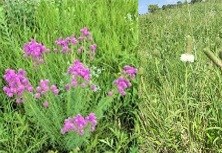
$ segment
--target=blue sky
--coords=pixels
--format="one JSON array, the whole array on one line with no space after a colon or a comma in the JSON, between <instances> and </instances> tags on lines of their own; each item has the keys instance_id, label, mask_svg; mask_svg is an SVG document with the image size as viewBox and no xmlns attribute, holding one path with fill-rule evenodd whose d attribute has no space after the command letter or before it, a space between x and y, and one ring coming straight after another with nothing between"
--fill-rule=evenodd
<instances>
[{"instance_id":1,"label":"blue sky","mask_svg":"<svg viewBox=\"0 0 222 153\"><path fill-rule=\"evenodd\" d=\"M161 7L163 6L161 5L170 4L176 4L177 2L178 1L183 1L185 0L139 0L139 13L141 14L146 13L148 9L147 5L154 4L158 4L160 8Z\"/></svg>"}]
</instances>

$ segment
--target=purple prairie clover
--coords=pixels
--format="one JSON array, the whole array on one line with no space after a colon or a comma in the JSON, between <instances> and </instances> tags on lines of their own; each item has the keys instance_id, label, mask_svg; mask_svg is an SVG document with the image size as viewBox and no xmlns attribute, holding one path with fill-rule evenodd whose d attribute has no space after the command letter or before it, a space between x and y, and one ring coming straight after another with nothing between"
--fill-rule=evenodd
<instances>
[{"instance_id":1,"label":"purple prairie clover","mask_svg":"<svg viewBox=\"0 0 222 153\"><path fill-rule=\"evenodd\" d=\"M40 93L37 93L33 96L37 99L40 99L41 95Z\"/></svg>"},{"instance_id":2,"label":"purple prairie clover","mask_svg":"<svg viewBox=\"0 0 222 153\"><path fill-rule=\"evenodd\" d=\"M126 89L132 86L131 85L131 84L129 80L125 78L121 77L120 77L114 81L114 83L117 87L118 91L122 96L126 95L125 89Z\"/></svg>"},{"instance_id":3,"label":"purple prairie clover","mask_svg":"<svg viewBox=\"0 0 222 153\"><path fill-rule=\"evenodd\" d=\"M23 94L25 91L32 92L33 90L33 88L28 79L26 76L26 72L20 68L17 73L15 70L11 69L6 69L5 73L3 77L7 84L8 85L3 87L3 91L5 92L8 97L12 97L15 96L21 98Z\"/></svg>"},{"instance_id":4,"label":"purple prairie clover","mask_svg":"<svg viewBox=\"0 0 222 153\"><path fill-rule=\"evenodd\" d=\"M90 35L89 29L86 27L85 27L80 30L80 31L83 37L84 36L86 37Z\"/></svg>"},{"instance_id":5,"label":"purple prairie clover","mask_svg":"<svg viewBox=\"0 0 222 153\"><path fill-rule=\"evenodd\" d=\"M96 92L97 91L101 90L100 87L94 84L93 83L90 87L92 91Z\"/></svg>"},{"instance_id":6,"label":"purple prairie clover","mask_svg":"<svg viewBox=\"0 0 222 153\"><path fill-rule=\"evenodd\" d=\"M76 117L66 119L64 123L62 130L61 128L61 133L64 134L70 131L73 131L80 135L83 135L84 134L84 130L87 124L86 120L85 119L82 115L79 114L75 116Z\"/></svg>"},{"instance_id":7,"label":"purple prairie clover","mask_svg":"<svg viewBox=\"0 0 222 153\"><path fill-rule=\"evenodd\" d=\"M56 95L58 95L59 91L59 90L56 85L52 85L50 88L52 92Z\"/></svg>"},{"instance_id":8,"label":"purple prairie clover","mask_svg":"<svg viewBox=\"0 0 222 153\"><path fill-rule=\"evenodd\" d=\"M72 118L67 118L69 119L65 119L63 127L61 130L61 133L64 134L70 131L74 131L75 127L74 123Z\"/></svg>"},{"instance_id":9,"label":"purple prairie clover","mask_svg":"<svg viewBox=\"0 0 222 153\"><path fill-rule=\"evenodd\" d=\"M109 91L107 95L111 97L112 95L113 97L113 91Z\"/></svg>"},{"instance_id":10,"label":"purple prairie clover","mask_svg":"<svg viewBox=\"0 0 222 153\"><path fill-rule=\"evenodd\" d=\"M77 80L74 76L71 81L71 86L73 87L77 87L78 85L78 84Z\"/></svg>"},{"instance_id":11,"label":"purple prairie clover","mask_svg":"<svg viewBox=\"0 0 222 153\"><path fill-rule=\"evenodd\" d=\"M76 45L78 42L78 41L74 36L70 36L72 37L69 37L69 41L72 45Z\"/></svg>"},{"instance_id":12,"label":"purple prairie clover","mask_svg":"<svg viewBox=\"0 0 222 153\"><path fill-rule=\"evenodd\" d=\"M29 42L25 44L24 43L23 49L25 54L26 55L24 56L31 57L33 61L37 62L38 64L43 62L43 54L49 51L50 50L46 48L43 44L36 42L36 40L32 39L34 40L32 40Z\"/></svg>"},{"instance_id":13,"label":"purple prairie clover","mask_svg":"<svg viewBox=\"0 0 222 153\"><path fill-rule=\"evenodd\" d=\"M84 133L84 131L87 127L88 124L90 127L90 131L94 131L97 124L97 119L94 113L90 113L87 117L84 118L83 116L79 114L71 118L70 116L68 119L65 119L62 129L61 128L61 133L64 134L68 132L72 132L71 131L75 132L80 135L83 135Z\"/></svg>"},{"instance_id":14,"label":"purple prairie clover","mask_svg":"<svg viewBox=\"0 0 222 153\"><path fill-rule=\"evenodd\" d=\"M91 44L93 45L89 45L91 46L89 47L91 52L89 53L90 55L90 59L93 60L96 53L96 51L97 45L95 44Z\"/></svg>"},{"instance_id":15,"label":"purple prairie clover","mask_svg":"<svg viewBox=\"0 0 222 153\"><path fill-rule=\"evenodd\" d=\"M79 60L76 60L68 69L68 74L72 75L74 80L76 81L75 79L79 78L78 77L82 78L85 82L89 82L91 77L90 75L90 71L89 68L85 67Z\"/></svg>"},{"instance_id":16,"label":"purple prairie clover","mask_svg":"<svg viewBox=\"0 0 222 153\"><path fill-rule=\"evenodd\" d=\"M48 108L49 106L48 100L47 102L46 100L43 104L43 107Z\"/></svg>"},{"instance_id":17,"label":"purple prairie clover","mask_svg":"<svg viewBox=\"0 0 222 153\"><path fill-rule=\"evenodd\" d=\"M69 50L69 40L68 39L64 39L60 38L56 40L55 43L62 48L62 53L67 53Z\"/></svg>"},{"instance_id":18,"label":"purple prairie clover","mask_svg":"<svg viewBox=\"0 0 222 153\"><path fill-rule=\"evenodd\" d=\"M43 94L49 91L50 90L49 87L49 80L40 80L39 86L37 87L41 92L41 94Z\"/></svg>"},{"instance_id":19,"label":"purple prairie clover","mask_svg":"<svg viewBox=\"0 0 222 153\"><path fill-rule=\"evenodd\" d=\"M91 127L90 130L93 131L94 131L97 124L97 119L94 113L90 113L86 118L86 120L90 125L91 123Z\"/></svg>"},{"instance_id":20,"label":"purple prairie clover","mask_svg":"<svg viewBox=\"0 0 222 153\"><path fill-rule=\"evenodd\" d=\"M19 97L17 98L16 99L16 103L19 104L23 103L23 98Z\"/></svg>"},{"instance_id":21,"label":"purple prairie clover","mask_svg":"<svg viewBox=\"0 0 222 153\"><path fill-rule=\"evenodd\" d=\"M63 46L65 47L62 47L62 53L68 53L70 50L71 49L67 46Z\"/></svg>"},{"instance_id":22,"label":"purple prairie clover","mask_svg":"<svg viewBox=\"0 0 222 153\"><path fill-rule=\"evenodd\" d=\"M127 65L123 67L123 72L129 76L131 77L129 78L134 78L136 75L138 70L134 67Z\"/></svg>"},{"instance_id":23,"label":"purple prairie clover","mask_svg":"<svg viewBox=\"0 0 222 153\"><path fill-rule=\"evenodd\" d=\"M59 38L55 41L56 44L62 47L64 46L68 46L69 41L67 39Z\"/></svg>"},{"instance_id":24,"label":"purple prairie clover","mask_svg":"<svg viewBox=\"0 0 222 153\"><path fill-rule=\"evenodd\" d=\"M96 44L92 44L91 46L90 44L90 49L92 53L95 53L96 51L97 45Z\"/></svg>"},{"instance_id":25,"label":"purple prairie clover","mask_svg":"<svg viewBox=\"0 0 222 153\"><path fill-rule=\"evenodd\" d=\"M86 127L87 123L85 119L82 115L78 114L77 116L73 118L74 122L76 127L75 126L75 130L79 135L83 135L84 133L84 128Z\"/></svg>"},{"instance_id":26,"label":"purple prairie clover","mask_svg":"<svg viewBox=\"0 0 222 153\"><path fill-rule=\"evenodd\" d=\"M50 81L46 79L47 80L40 80L39 85L36 89L36 92L34 96L37 100L38 99L42 96L40 95L43 95L48 92L51 91L54 95L58 95L59 91L59 90L56 85L51 85L50 87Z\"/></svg>"},{"instance_id":27,"label":"purple prairie clover","mask_svg":"<svg viewBox=\"0 0 222 153\"><path fill-rule=\"evenodd\" d=\"M79 42L78 41L74 36L69 36L71 37L64 38L60 38L55 41L56 44L62 48L62 53L66 53L70 51L71 49L70 50L70 45L75 45Z\"/></svg>"},{"instance_id":28,"label":"purple prairie clover","mask_svg":"<svg viewBox=\"0 0 222 153\"><path fill-rule=\"evenodd\" d=\"M67 91L70 90L71 86L70 84L66 84L65 87L66 92Z\"/></svg>"}]
</instances>

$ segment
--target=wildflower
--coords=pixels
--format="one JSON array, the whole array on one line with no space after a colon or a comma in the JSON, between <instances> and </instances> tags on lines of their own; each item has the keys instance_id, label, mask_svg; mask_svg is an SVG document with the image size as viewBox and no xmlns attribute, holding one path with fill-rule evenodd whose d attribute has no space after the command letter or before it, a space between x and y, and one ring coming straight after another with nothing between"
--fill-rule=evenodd
<instances>
[{"instance_id":1,"label":"wildflower","mask_svg":"<svg viewBox=\"0 0 222 153\"><path fill-rule=\"evenodd\" d=\"M70 90L71 87L70 84L66 84L65 87L65 88L67 91Z\"/></svg>"},{"instance_id":2,"label":"wildflower","mask_svg":"<svg viewBox=\"0 0 222 153\"><path fill-rule=\"evenodd\" d=\"M125 79L127 78L120 77L113 82L116 84L118 91L122 96L126 95L125 89L129 88L131 86L131 82L130 84L129 80Z\"/></svg>"},{"instance_id":3,"label":"wildflower","mask_svg":"<svg viewBox=\"0 0 222 153\"><path fill-rule=\"evenodd\" d=\"M71 49L70 50L70 45L76 45L78 43L77 39L73 36L69 36L71 37L64 38L60 38L55 41L56 44L62 48L62 53L68 53Z\"/></svg>"},{"instance_id":4,"label":"wildflower","mask_svg":"<svg viewBox=\"0 0 222 153\"><path fill-rule=\"evenodd\" d=\"M182 54L180 58L181 61L184 62L194 62L194 55L189 53L184 53L186 54Z\"/></svg>"},{"instance_id":5,"label":"wildflower","mask_svg":"<svg viewBox=\"0 0 222 153\"><path fill-rule=\"evenodd\" d=\"M54 95L58 95L59 91L59 89L55 86L57 85L51 85L50 87L50 81L46 79L47 80L40 80L39 86L37 86L36 91L35 98L38 99L42 96L40 95L43 95L49 91L51 91Z\"/></svg>"},{"instance_id":6,"label":"wildflower","mask_svg":"<svg viewBox=\"0 0 222 153\"><path fill-rule=\"evenodd\" d=\"M86 127L87 123L85 119L82 115L78 114L77 116L73 118L75 125L75 130L79 135L83 135L84 133L84 128Z\"/></svg>"},{"instance_id":7,"label":"wildflower","mask_svg":"<svg viewBox=\"0 0 222 153\"><path fill-rule=\"evenodd\" d=\"M101 90L99 86L92 84L91 87L90 87L92 91L97 92L95 91Z\"/></svg>"},{"instance_id":8,"label":"wildflower","mask_svg":"<svg viewBox=\"0 0 222 153\"><path fill-rule=\"evenodd\" d=\"M73 77L71 81L71 85L74 87L77 87L78 83L75 77Z\"/></svg>"},{"instance_id":9,"label":"wildflower","mask_svg":"<svg viewBox=\"0 0 222 153\"><path fill-rule=\"evenodd\" d=\"M110 97L113 95L113 91L109 91L108 93L108 97L109 95Z\"/></svg>"},{"instance_id":10,"label":"wildflower","mask_svg":"<svg viewBox=\"0 0 222 153\"><path fill-rule=\"evenodd\" d=\"M94 131L97 124L97 120L95 115L94 113L90 113L85 119L82 115L79 114L71 118L70 116L68 119L65 119L63 126L61 130L61 133L64 134L71 131L75 132L80 135L83 135L84 134L84 130L86 129L88 124L90 124L90 131Z\"/></svg>"},{"instance_id":11,"label":"wildflower","mask_svg":"<svg viewBox=\"0 0 222 153\"><path fill-rule=\"evenodd\" d=\"M89 30L87 30L89 29L85 27L80 30L80 31L83 37L84 36L89 36L90 34Z\"/></svg>"},{"instance_id":12,"label":"wildflower","mask_svg":"<svg viewBox=\"0 0 222 153\"><path fill-rule=\"evenodd\" d=\"M39 93L37 93L33 96L37 99L39 99L41 96L41 94Z\"/></svg>"},{"instance_id":13,"label":"wildflower","mask_svg":"<svg viewBox=\"0 0 222 153\"><path fill-rule=\"evenodd\" d=\"M44 45L37 42L34 39L24 45L23 48L25 55L25 56L33 58L31 59L38 64L42 63L43 61L43 54L49 51L49 49L47 49Z\"/></svg>"},{"instance_id":14,"label":"wildflower","mask_svg":"<svg viewBox=\"0 0 222 153\"><path fill-rule=\"evenodd\" d=\"M83 79L84 82L87 83L89 82L91 77L90 74L90 70L86 67L78 60L77 60L68 68L68 72L71 76L72 74L72 85L75 86L77 85L77 79L79 78Z\"/></svg>"},{"instance_id":15,"label":"wildflower","mask_svg":"<svg viewBox=\"0 0 222 153\"><path fill-rule=\"evenodd\" d=\"M41 94L43 94L49 91L49 80L40 80L39 87L38 85L37 89L38 87L41 92Z\"/></svg>"},{"instance_id":16,"label":"wildflower","mask_svg":"<svg viewBox=\"0 0 222 153\"><path fill-rule=\"evenodd\" d=\"M94 131L97 124L97 119L94 113L91 113L86 117L86 121L91 124L91 126L90 130L93 131Z\"/></svg>"},{"instance_id":17,"label":"wildflower","mask_svg":"<svg viewBox=\"0 0 222 153\"><path fill-rule=\"evenodd\" d=\"M16 99L17 103L21 103L22 99L21 101L24 92L29 91L27 92L32 92L33 90L33 88L26 76L26 72L23 70L21 69L20 68L16 74L16 71L12 69L6 69L5 73L3 77L5 80L7 84L8 85L3 87L3 90L9 98L10 97L16 96L17 100Z\"/></svg>"},{"instance_id":18,"label":"wildflower","mask_svg":"<svg viewBox=\"0 0 222 153\"><path fill-rule=\"evenodd\" d=\"M57 87L55 86L57 85L52 85L50 88L52 92L56 95L58 95L59 91Z\"/></svg>"},{"instance_id":19,"label":"wildflower","mask_svg":"<svg viewBox=\"0 0 222 153\"><path fill-rule=\"evenodd\" d=\"M74 36L70 36L72 37L69 37L69 41L72 45L76 45L78 42L78 41Z\"/></svg>"},{"instance_id":20,"label":"wildflower","mask_svg":"<svg viewBox=\"0 0 222 153\"><path fill-rule=\"evenodd\" d=\"M73 130L75 128L74 123L73 123L71 118L69 118L65 120L63 127L61 130L61 133L64 134L68 132Z\"/></svg>"},{"instance_id":21,"label":"wildflower","mask_svg":"<svg viewBox=\"0 0 222 153\"><path fill-rule=\"evenodd\" d=\"M56 40L55 43L62 48L62 53L67 53L69 50L69 40L67 39L60 38Z\"/></svg>"},{"instance_id":22,"label":"wildflower","mask_svg":"<svg viewBox=\"0 0 222 153\"><path fill-rule=\"evenodd\" d=\"M69 118L65 120L63 128L61 129L61 133L64 134L70 131L75 131L77 134L82 135L84 134L84 128L86 127L87 123L82 115L78 114L78 115L72 118Z\"/></svg>"},{"instance_id":23,"label":"wildflower","mask_svg":"<svg viewBox=\"0 0 222 153\"><path fill-rule=\"evenodd\" d=\"M17 99L16 97L16 103L19 104L23 103L23 98L22 97L18 97Z\"/></svg>"},{"instance_id":24,"label":"wildflower","mask_svg":"<svg viewBox=\"0 0 222 153\"><path fill-rule=\"evenodd\" d=\"M97 46L96 44L92 44L94 45L90 45L90 50L93 52L91 53L95 53Z\"/></svg>"},{"instance_id":25,"label":"wildflower","mask_svg":"<svg viewBox=\"0 0 222 153\"><path fill-rule=\"evenodd\" d=\"M48 108L49 104L48 101L46 101L43 103L43 107Z\"/></svg>"},{"instance_id":26,"label":"wildflower","mask_svg":"<svg viewBox=\"0 0 222 153\"><path fill-rule=\"evenodd\" d=\"M125 67L124 65L123 72L128 75L132 78L134 78L137 73L137 69L131 66L127 65Z\"/></svg>"}]
</instances>

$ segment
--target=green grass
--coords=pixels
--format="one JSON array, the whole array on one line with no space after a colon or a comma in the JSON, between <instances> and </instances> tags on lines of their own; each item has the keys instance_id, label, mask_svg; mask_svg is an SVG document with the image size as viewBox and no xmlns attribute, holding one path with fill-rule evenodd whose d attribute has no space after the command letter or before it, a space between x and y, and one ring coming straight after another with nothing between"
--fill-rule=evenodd
<instances>
[{"instance_id":1,"label":"green grass","mask_svg":"<svg viewBox=\"0 0 222 153\"><path fill-rule=\"evenodd\" d=\"M140 145L140 152L188 152L192 153L201 152L222 152L222 143L221 130L222 124L221 120L222 110L221 96L222 86L221 72L206 56L203 51L206 47L217 55L221 48L222 34L221 27L222 21L221 19L222 3L214 3L213 1L208 3L197 3L193 5L185 5L181 8L173 9L165 11L160 11L156 13L139 16L140 42L139 47L140 59L142 67L141 70L142 74L140 82L140 93L141 101L139 105L138 119L139 125L136 129ZM180 55L190 50L195 56L195 63L186 64L180 61ZM191 36L191 43L188 43L187 36Z\"/></svg>"},{"instance_id":2,"label":"green grass","mask_svg":"<svg viewBox=\"0 0 222 153\"><path fill-rule=\"evenodd\" d=\"M112 82L117 76L122 67L127 64L138 66L137 50L138 38L138 22L137 1L131 0L79 0L75 1L71 0L54 1L48 2L44 0L35 5L21 5L23 4L9 5L5 10L9 14L5 15L1 9L0 12L0 76L3 76L5 69L10 68L17 69L21 68L26 70L31 83L36 86L40 79L48 78L52 82L58 84L62 84L61 80L63 79L67 69L70 64L76 56L74 54L68 55L53 53L54 45L54 41L60 37L66 37L74 34L79 35L81 27L89 27L95 42L98 46L96 57L93 63L87 60L85 62L92 66L105 69L101 75L101 79L97 81L103 92L111 88ZM98 125L96 131L85 144L79 147L80 152L132 152L138 149L134 131L134 126L135 112L137 97L138 99L136 81L135 86L129 90L129 95L124 98L119 97L113 102L112 107L107 110ZM49 140L49 136L26 115L23 106L17 106L14 100L6 97L2 90L0 90L0 152L22 153L35 152L45 152L52 150L65 151L61 146L54 146ZM22 46L27 42L34 37L39 42L43 43L53 52L45 56L45 64L36 69L30 60L23 57ZM6 83L0 78L0 87L2 88ZM127 17L128 13L132 15L131 21Z\"/></svg>"}]
</instances>

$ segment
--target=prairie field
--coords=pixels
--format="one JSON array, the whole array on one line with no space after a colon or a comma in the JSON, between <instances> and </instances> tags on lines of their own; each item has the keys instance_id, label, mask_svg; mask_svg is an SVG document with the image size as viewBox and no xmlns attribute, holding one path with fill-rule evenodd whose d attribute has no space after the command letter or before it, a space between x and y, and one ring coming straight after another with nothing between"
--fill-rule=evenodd
<instances>
[{"instance_id":1,"label":"prairie field","mask_svg":"<svg viewBox=\"0 0 222 153\"><path fill-rule=\"evenodd\" d=\"M137 57L138 37L138 6L137 1L131 0L116 0L112 1L108 0L40 0L24 1L21 0L17 1L0 1L0 88L0 153L33 153L37 152L41 153L90 152L137 152L138 150L135 132L135 121L138 108L137 102L138 96L138 79L136 75L139 62Z\"/></svg>"},{"instance_id":2,"label":"prairie field","mask_svg":"<svg viewBox=\"0 0 222 153\"><path fill-rule=\"evenodd\" d=\"M221 66L213 63L220 63L222 44L222 33L221 29L222 21L222 2L217 2L211 1L192 4L186 4L173 9L163 10L139 16L139 40L138 55L140 58L141 71L139 87L139 96L140 98L138 118L139 126L136 130L138 134L138 140L140 152L154 152L175 153L179 152L200 153L210 153L222 152L222 127L222 105L221 101L222 87L222 81ZM191 60L186 62L182 59L182 54L189 54L194 56L194 61Z\"/></svg>"}]
</instances>

